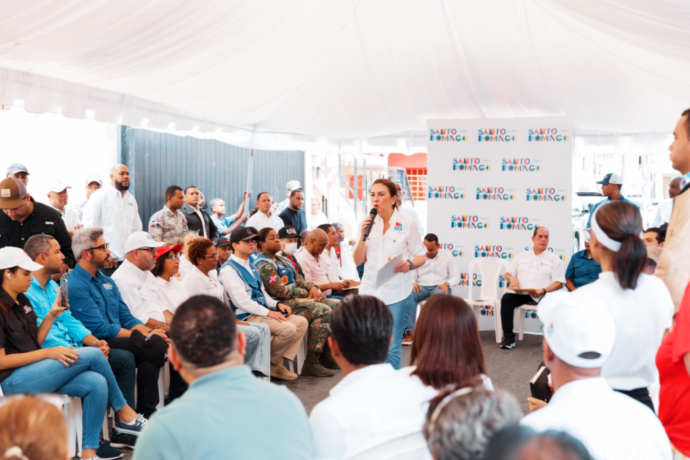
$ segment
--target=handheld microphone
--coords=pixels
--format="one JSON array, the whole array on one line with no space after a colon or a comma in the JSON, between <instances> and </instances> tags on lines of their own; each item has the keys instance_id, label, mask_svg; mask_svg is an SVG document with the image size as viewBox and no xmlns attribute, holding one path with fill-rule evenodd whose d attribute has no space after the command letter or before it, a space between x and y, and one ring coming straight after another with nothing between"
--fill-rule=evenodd
<instances>
[{"instance_id":1,"label":"handheld microphone","mask_svg":"<svg viewBox=\"0 0 690 460\"><path fill-rule=\"evenodd\" d=\"M377 215L377 210L376 208L372 208L369 214L370 215L372 219L365 231L363 237L363 241L366 241L369 236L372 227L374 222L374 220Z\"/></svg>"}]
</instances>

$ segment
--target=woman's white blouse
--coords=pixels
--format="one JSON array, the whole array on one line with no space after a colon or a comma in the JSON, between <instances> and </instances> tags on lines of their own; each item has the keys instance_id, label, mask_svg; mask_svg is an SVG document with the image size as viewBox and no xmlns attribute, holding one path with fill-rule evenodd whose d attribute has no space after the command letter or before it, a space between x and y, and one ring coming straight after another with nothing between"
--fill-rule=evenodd
<instances>
[{"instance_id":1,"label":"woman's white blouse","mask_svg":"<svg viewBox=\"0 0 690 460\"><path fill-rule=\"evenodd\" d=\"M383 220L380 216L376 216L370 235L366 242L366 259L363 278L359 290L359 294L366 295L372 295L380 299L387 305L391 305L407 298L412 292L412 280L411 273L398 273L391 281L376 289L376 278L379 271L387 262L403 253L403 260L425 255L426 250L422 243L422 238L416 224L410 217L395 210L390 219L390 226L387 232L383 234Z\"/></svg>"},{"instance_id":2,"label":"woman's white blouse","mask_svg":"<svg viewBox=\"0 0 690 460\"><path fill-rule=\"evenodd\" d=\"M159 300L169 307L170 311L174 313L180 304L186 300L189 296L181 281L176 276L171 276L170 281L166 281L162 278L158 277L156 279L160 285L158 292Z\"/></svg>"}]
</instances>

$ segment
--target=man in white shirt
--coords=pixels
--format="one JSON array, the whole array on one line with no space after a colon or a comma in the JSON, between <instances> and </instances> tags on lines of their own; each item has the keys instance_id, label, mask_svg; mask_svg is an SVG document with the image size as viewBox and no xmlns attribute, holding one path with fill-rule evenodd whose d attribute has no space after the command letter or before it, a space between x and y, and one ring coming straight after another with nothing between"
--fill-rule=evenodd
<instances>
[{"instance_id":1,"label":"man in white shirt","mask_svg":"<svg viewBox=\"0 0 690 460\"><path fill-rule=\"evenodd\" d=\"M70 236L73 236L75 230L83 227L80 223L78 212L75 209L67 208L68 198L68 194L67 189L71 189L71 186L66 184L62 180L58 179L51 184L48 194L49 205L57 211L61 215Z\"/></svg>"},{"instance_id":2,"label":"man in white shirt","mask_svg":"<svg viewBox=\"0 0 690 460\"><path fill-rule=\"evenodd\" d=\"M460 275L457 266L450 253L440 248L437 235L430 233L425 236L423 243L426 248L426 263L416 270L412 271L413 289L415 303L420 303L435 294L447 294L451 293L453 286L459 285ZM409 315L403 339L403 345L411 345L413 338L413 334L416 317L416 311Z\"/></svg>"},{"instance_id":3,"label":"man in white shirt","mask_svg":"<svg viewBox=\"0 0 690 460\"><path fill-rule=\"evenodd\" d=\"M330 396L315 407L310 416L314 446L314 460L350 458L402 437L413 438L412 444L424 450L425 442L421 432L429 402L438 393L433 387L420 385L406 374L397 372L390 364L385 363L393 328L393 318L387 306L380 300L372 296L347 296L332 314L328 342L334 358L342 370L344 377L330 392Z\"/></svg>"},{"instance_id":4,"label":"man in white shirt","mask_svg":"<svg viewBox=\"0 0 690 460\"><path fill-rule=\"evenodd\" d=\"M272 378L287 380L297 380L297 375L287 370L283 364L283 359L294 360L301 342L307 331L309 323L304 317L293 315L290 308L270 297L263 285L262 279L254 266L250 263L249 258L254 253L258 236L252 227L241 227L232 233L230 240L233 253L220 272L220 280L238 319L247 322L258 322L268 324L273 337L271 344L270 374Z\"/></svg>"},{"instance_id":5,"label":"man in white shirt","mask_svg":"<svg viewBox=\"0 0 690 460\"><path fill-rule=\"evenodd\" d=\"M357 286L361 283L358 280L345 278L341 274L341 261L339 256L335 249L338 244L338 236L333 225L326 223L316 227L324 231L327 235L328 241L328 245L322 253L321 258L325 260L328 264L327 272L329 281L336 282L345 282L348 288L352 288ZM341 291L333 293L332 295L343 297L349 294L357 294L357 289L349 289L346 291Z\"/></svg>"},{"instance_id":6,"label":"man in white shirt","mask_svg":"<svg viewBox=\"0 0 690 460\"><path fill-rule=\"evenodd\" d=\"M539 227L534 230L532 238L534 245L533 249L525 252L514 258L509 269L505 274L505 278L509 283L508 289L514 292L506 292L501 300L501 321L503 332L503 338L502 349L510 349L515 347L515 335L513 331L514 323L514 309L526 304L533 305L545 294L562 288L565 283L565 273L563 265L557 256L548 250L549 238L549 231L544 227ZM534 289L528 294L514 293L522 289Z\"/></svg>"},{"instance_id":7,"label":"man in white shirt","mask_svg":"<svg viewBox=\"0 0 690 460\"><path fill-rule=\"evenodd\" d=\"M136 232L129 236L125 244L126 259L114 273L112 277L116 284L125 303L128 307L133 316L152 329L170 330L173 314L167 305L159 299L159 293L160 285L150 270L155 266L156 249L166 243L156 242L147 232Z\"/></svg>"},{"instance_id":8,"label":"man in white shirt","mask_svg":"<svg viewBox=\"0 0 690 460\"><path fill-rule=\"evenodd\" d=\"M81 222L83 218L83 213L91 195L102 187L102 181L99 175L93 174L88 176L85 180L85 186L86 198L78 204L75 208L79 215L79 222Z\"/></svg>"},{"instance_id":9,"label":"man in white shirt","mask_svg":"<svg viewBox=\"0 0 690 460\"><path fill-rule=\"evenodd\" d=\"M654 217L651 223L651 227L659 227L665 223L669 223L670 221L673 208L674 198L679 195L681 188L680 184L683 179L683 176L676 176L669 181L669 187L668 191L669 195L669 199L666 199L660 202L658 206Z\"/></svg>"},{"instance_id":10,"label":"man in white shirt","mask_svg":"<svg viewBox=\"0 0 690 460\"><path fill-rule=\"evenodd\" d=\"M643 459L671 460L672 456L670 442L660 421L649 408L627 396L614 391L600 375L602 366L611 354L615 342L616 330L614 321L608 311L606 304L595 297L566 295L553 302L543 302L538 311L538 316L544 324L543 361L550 371L555 392L548 405L526 416L521 423L538 431L551 430L562 430L580 440L587 448L592 457L598 460Z\"/></svg>"},{"instance_id":11,"label":"man in white shirt","mask_svg":"<svg viewBox=\"0 0 690 460\"><path fill-rule=\"evenodd\" d=\"M361 280L357 272L357 268L354 262L350 245L346 241L345 229L343 225L339 223L332 223L337 235L337 242L334 246L334 251L335 251L340 263L340 276L344 279L350 279L358 281Z\"/></svg>"},{"instance_id":12,"label":"man in white shirt","mask_svg":"<svg viewBox=\"0 0 690 460\"><path fill-rule=\"evenodd\" d=\"M125 242L132 233L142 231L142 222L138 213L138 206L135 198L128 190L130 186L130 177L128 168L120 163L112 167L110 173L111 183L98 190L90 197L85 209L82 222L84 227L99 227L103 228L105 240L109 242L112 255L112 260L108 262L104 268L109 270L102 270L107 277L125 259Z\"/></svg>"}]
</instances>

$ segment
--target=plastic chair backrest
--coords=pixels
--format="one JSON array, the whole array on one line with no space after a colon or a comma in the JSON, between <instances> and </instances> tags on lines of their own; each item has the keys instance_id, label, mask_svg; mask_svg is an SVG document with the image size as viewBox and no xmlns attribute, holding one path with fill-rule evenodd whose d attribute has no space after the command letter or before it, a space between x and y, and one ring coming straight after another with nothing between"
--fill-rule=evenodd
<instances>
[{"instance_id":1,"label":"plastic chair backrest","mask_svg":"<svg viewBox=\"0 0 690 460\"><path fill-rule=\"evenodd\" d=\"M507 271L508 267L507 261L501 259L475 258L468 263L468 298L474 300L498 300L499 276L502 269ZM474 271L478 265L482 283L479 298L473 297L473 281Z\"/></svg>"},{"instance_id":2,"label":"plastic chair backrest","mask_svg":"<svg viewBox=\"0 0 690 460\"><path fill-rule=\"evenodd\" d=\"M351 456L346 457L346 460L384 460L388 459L403 460L423 460L430 457L426 442L420 431L415 433L409 434L383 443Z\"/></svg>"}]
</instances>

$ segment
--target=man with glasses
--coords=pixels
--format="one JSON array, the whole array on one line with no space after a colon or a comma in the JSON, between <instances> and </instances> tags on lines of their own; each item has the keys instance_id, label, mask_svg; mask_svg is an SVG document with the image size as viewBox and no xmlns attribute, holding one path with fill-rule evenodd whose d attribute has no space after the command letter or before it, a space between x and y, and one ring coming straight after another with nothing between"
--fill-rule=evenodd
<instances>
[{"instance_id":1,"label":"man with glasses","mask_svg":"<svg viewBox=\"0 0 690 460\"><path fill-rule=\"evenodd\" d=\"M294 360L301 342L308 329L308 322L304 317L293 315L290 307L275 300L266 292L259 274L248 258L256 251L257 230L252 227L243 227L232 233L230 240L232 255L222 268L220 274L220 280L238 320L263 323L269 326L273 338L271 342L270 374L272 378L287 380L297 380L297 374L288 371L283 364L283 359Z\"/></svg>"},{"instance_id":2,"label":"man with glasses","mask_svg":"<svg viewBox=\"0 0 690 460\"><path fill-rule=\"evenodd\" d=\"M54 237L59 244L61 251L65 257L64 263L71 267L75 266L75 259L71 246L71 239L64 222L58 211L44 204L36 202L27 192L25 184L18 180L10 177L0 181L0 207L3 211L0 215L0 248L11 246L23 249L26 242L30 237L36 234L46 234Z\"/></svg>"},{"instance_id":3,"label":"man with glasses","mask_svg":"<svg viewBox=\"0 0 690 460\"><path fill-rule=\"evenodd\" d=\"M169 332L173 316L173 312L169 310L167 305L159 299L158 292L160 285L151 271L155 265L157 247L165 246L165 243L155 241L149 233L143 232L136 232L129 236L125 244L126 255L125 260L115 272L112 277L116 284L125 303L134 317L151 329L160 329Z\"/></svg>"},{"instance_id":4,"label":"man with glasses","mask_svg":"<svg viewBox=\"0 0 690 460\"><path fill-rule=\"evenodd\" d=\"M96 227L81 229L75 232L72 242L72 247L77 258L77 264L67 280L68 284L70 310L73 316L81 322L98 340L105 340L110 348L127 350L134 354L137 370L137 411L147 418L154 412L159 401L158 382L160 367L150 361L141 348L137 347L131 339L132 334L137 331L146 336L157 334L168 341L165 331L148 327L132 315L122 298L115 282L100 271L111 257L111 252L103 235L103 229ZM173 386L171 374L171 394Z\"/></svg>"}]
</instances>

